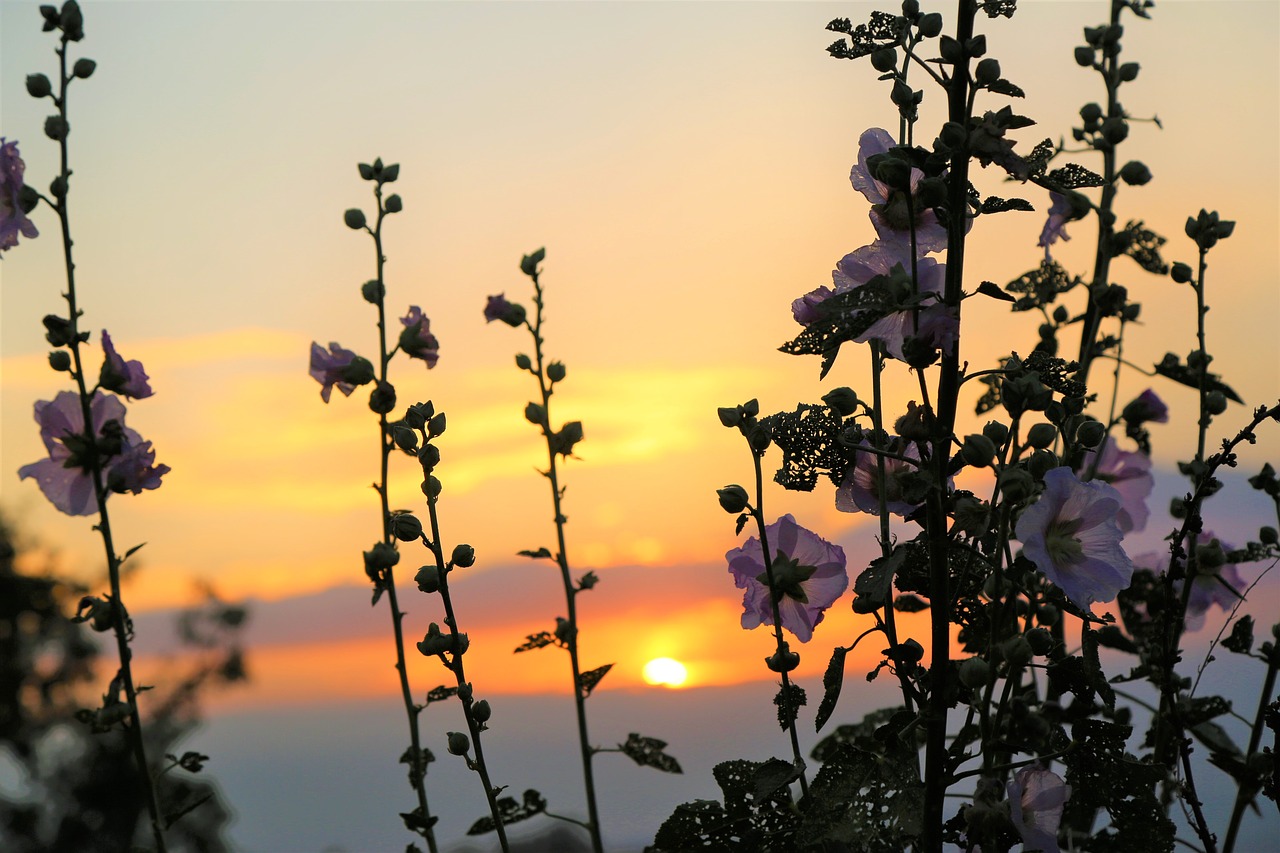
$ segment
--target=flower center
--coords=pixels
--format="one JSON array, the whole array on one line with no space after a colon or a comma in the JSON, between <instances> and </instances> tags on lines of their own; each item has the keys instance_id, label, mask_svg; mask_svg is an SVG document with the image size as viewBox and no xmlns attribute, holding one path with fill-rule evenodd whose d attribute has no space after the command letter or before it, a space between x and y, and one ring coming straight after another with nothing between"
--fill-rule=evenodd
<instances>
[{"instance_id":1,"label":"flower center","mask_svg":"<svg viewBox=\"0 0 1280 853\"><path fill-rule=\"evenodd\" d=\"M1076 564L1083 561L1084 557L1082 544L1076 536L1082 524L1081 519L1070 519L1068 520L1055 520L1046 532L1045 539L1046 545L1050 558L1055 564L1064 565Z\"/></svg>"},{"instance_id":2,"label":"flower center","mask_svg":"<svg viewBox=\"0 0 1280 853\"><path fill-rule=\"evenodd\" d=\"M816 567L802 566L795 560L780 552L772 564L773 586L773 594L776 601L785 596L792 598L802 603L808 603L808 598L802 584L816 572ZM763 584L769 587L769 572L761 572L756 579Z\"/></svg>"},{"instance_id":3,"label":"flower center","mask_svg":"<svg viewBox=\"0 0 1280 853\"><path fill-rule=\"evenodd\" d=\"M898 231L907 231L915 218L911 214L911 208L908 194L897 190L889 190L888 199L884 204L876 206L888 226L892 229Z\"/></svg>"}]
</instances>

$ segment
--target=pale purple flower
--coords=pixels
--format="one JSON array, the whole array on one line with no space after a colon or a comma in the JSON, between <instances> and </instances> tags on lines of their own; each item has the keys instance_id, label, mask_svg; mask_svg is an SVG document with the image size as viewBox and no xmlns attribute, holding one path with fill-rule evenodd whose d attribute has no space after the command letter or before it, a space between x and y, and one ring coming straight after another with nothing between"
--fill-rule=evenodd
<instances>
[{"instance_id":1,"label":"pale purple flower","mask_svg":"<svg viewBox=\"0 0 1280 853\"><path fill-rule=\"evenodd\" d=\"M350 396L356 386L352 382L344 381L343 372L356 358L355 353L340 347L338 343L331 342L328 353L316 342L312 342L309 374L322 385L321 396L324 402L329 402L332 390L335 386L346 396Z\"/></svg>"},{"instance_id":2,"label":"pale purple flower","mask_svg":"<svg viewBox=\"0 0 1280 853\"><path fill-rule=\"evenodd\" d=\"M1122 505L1116 517L1121 529L1125 533L1143 530L1150 515L1146 502L1154 487L1154 479L1151 473L1151 461L1144 453L1120 450L1112 438L1108 435L1101 446L1100 456L1098 450L1091 450L1086 453L1080 469L1080 475L1092 474L1091 478L1113 486L1120 496Z\"/></svg>"},{"instance_id":3,"label":"pale purple flower","mask_svg":"<svg viewBox=\"0 0 1280 853\"><path fill-rule=\"evenodd\" d=\"M1071 240L1065 230L1072 208L1067 196L1054 192L1050 193L1051 205L1037 245L1045 249L1045 261L1051 260L1050 247L1060 239L1064 241Z\"/></svg>"},{"instance_id":4,"label":"pale purple flower","mask_svg":"<svg viewBox=\"0 0 1280 853\"><path fill-rule=\"evenodd\" d=\"M1168 408L1152 389L1146 389L1140 395L1125 406L1122 413L1125 420L1130 426L1139 426L1147 422L1162 423L1167 423L1169 419Z\"/></svg>"},{"instance_id":5,"label":"pale purple flower","mask_svg":"<svg viewBox=\"0 0 1280 853\"><path fill-rule=\"evenodd\" d=\"M0 136L0 252L17 246L19 234L29 239L37 237L39 232L22 210L20 202L20 195L24 186L25 165L19 154L16 141L7 141Z\"/></svg>"},{"instance_id":6,"label":"pale purple flower","mask_svg":"<svg viewBox=\"0 0 1280 853\"><path fill-rule=\"evenodd\" d=\"M84 444L84 420L79 396L74 392L62 391L52 400L35 403L35 416L49 457L19 468L20 479L34 478L47 499L59 510L70 515L91 515L99 509L91 474L85 466L84 452L72 449ZM124 426L125 408L117 397L96 392L89 403L95 439L102 437L105 425L114 420L121 426L122 448L120 453L106 459L103 466L107 485L115 491L131 491L137 495L144 489L159 488L161 476L171 470L167 465L155 465L151 442L143 440L137 432Z\"/></svg>"},{"instance_id":7,"label":"pale purple flower","mask_svg":"<svg viewBox=\"0 0 1280 853\"><path fill-rule=\"evenodd\" d=\"M787 513L765 529L774 555L773 569L780 595L777 605L783 627L792 632L800 642L808 642L812 637L814 627L824 619L824 612L849 588L844 550L797 524L793 516ZM753 536L742 546L725 553L737 588L745 589L741 625L745 629L774 624L773 601L767 582L766 566L760 542Z\"/></svg>"},{"instance_id":8,"label":"pale purple flower","mask_svg":"<svg viewBox=\"0 0 1280 853\"><path fill-rule=\"evenodd\" d=\"M1215 605L1225 612L1229 612L1234 608L1248 586L1235 564L1227 563L1212 571L1198 571L1193 579L1185 616L1185 628L1192 632L1203 627L1209 609ZM1162 575L1167 571L1171 555L1165 551L1145 553L1134 558L1135 566L1149 570L1158 575ZM1201 533L1197 540L1200 545L1206 545L1218 539L1212 532L1207 530ZM1175 581L1174 592L1180 596L1185 581ZM1224 552L1232 550L1231 546L1218 540Z\"/></svg>"},{"instance_id":9,"label":"pale purple flower","mask_svg":"<svg viewBox=\"0 0 1280 853\"><path fill-rule=\"evenodd\" d=\"M1006 787L1012 821L1024 842L1023 853L1060 853L1057 836L1065 804L1071 793L1071 787L1052 771L1034 765L1019 770Z\"/></svg>"},{"instance_id":10,"label":"pale purple flower","mask_svg":"<svg viewBox=\"0 0 1280 853\"><path fill-rule=\"evenodd\" d=\"M917 254L921 255L946 249L947 233L933 211L914 204L909 212L907 199L901 192L892 190L873 176L867 162L874 155L887 152L897 144L886 130L871 127L860 136L858 160L850 172L851 185L872 203L870 217L878 237L887 244L894 246L901 262L909 262L911 230L914 221ZM911 192L913 196L924 175L921 170L912 167L910 181Z\"/></svg>"},{"instance_id":11,"label":"pale purple flower","mask_svg":"<svg viewBox=\"0 0 1280 853\"><path fill-rule=\"evenodd\" d=\"M958 318L940 302L945 284L945 266L930 258L921 258L917 260L918 294L933 294L937 299L924 301L919 309L894 312L878 320L854 340L863 343L879 339L888 354L899 360L904 360L903 345L908 336L923 337L932 347L949 352L953 350L958 332ZM843 257L832 274L836 293L844 293L862 286L876 276L890 275L896 264L893 248L877 241L871 245L861 248Z\"/></svg>"},{"instance_id":12,"label":"pale purple flower","mask_svg":"<svg viewBox=\"0 0 1280 853\"><path fill-rule=\"evenodd\" d=\"M406 328L401 332L399 343L402 350L411 357L425 361L429 370L435 366L439 357L438 352L439 342L430 331L429 319L423 314L418 306L410 306L408 313L400 320Z\"/></svg>"},{"instance_id":13,"label":"pale purple flower","mask_svg":"<svg viewBox=\"0 0 1280 853\"><path fill-rule=\"evenodd\" d=\"M1087 611L1093 602L1109 602L1131 582L1134 566L1120 544L1124 534L1116 518L1124 503L1116 489L1104 482L1080 480L1069 467L1058 467L1044 475L1045 490L1034 503L1022 511L1015 528L1016 537L1022 544L1022 553L1075 604Z\"/></svg>"},{"instance_id":14,"label":"pale purple flower","mask_svg":"<svg viewBox=\"0 0 1280 853\"><path fill-rule=\"evenodd\" d=\"M138 360L127 361L117 354L109 334L104 329L101 334L101 342L104 355L104 360L100 373L99 382L102 388L133 399L141 399L154 395L148 382L149 378L145 372L142 363Z\"/></svg>"},{"instance_id":15,"label":"pale purple flower","mask_svg":"<svg viewBox=\"0 0 1280 853\"><path fill-rule=\"evenodd\" d=\"M865 439L860 442L854 465L848 469L843 482L836 492L836 508L843 512L865 512L876 516L880 515L880 495L883 490L887 512L907 518L921 504L908 502L905 498L900 479L903 475L917 471L920 458L916 444L895 439L890 444L890 450L915 461L915 464L894 458L884 457L885 481L881 489L879 474L879 456L867 448L873 446Z\"/></svg>"}]
</instances>

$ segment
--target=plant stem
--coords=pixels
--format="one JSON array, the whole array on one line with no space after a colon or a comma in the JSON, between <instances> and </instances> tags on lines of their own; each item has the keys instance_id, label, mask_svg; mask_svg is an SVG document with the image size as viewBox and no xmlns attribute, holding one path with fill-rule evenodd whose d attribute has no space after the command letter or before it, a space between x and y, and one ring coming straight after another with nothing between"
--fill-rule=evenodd
<instances>
[{"instance_id":1,"label":"plant stem","mask_svg":"<svg viewBox=\"0 0 1280 853\"><path fill-rule=\"evenodd\" d=\"M1252 725L1248 747L1245 753L1246 761L1258 752L1265 723L1265 715L1275 687L1277 673L1280 669L1274 654L1269 661L1256 715ZM1240 824L1245 810L1254 797L1246 797L1244 784L1239 784L1223 848L1223 853L1232 853L1236 840Z\"/></svg>"},{"instance_id":2,"label":"plant stem","mask_svg":"<svg viewBox=\"0 0 1280 853\"><path fill-rule=\"evenodd\" d=\"M549 401L552 391L546 380L541 331L543 320L543 293L538 274L535 270L531 277L535 291L535 320L533 324L525 323L533 335L535 346L535 375L538 381L544 421L542 425L548 453L548 468L545 474L550 483L557 540L556 561L560 571L565 597L570 631L566 644L570 659L573 682L578 735L588 813L588 828L594 853L604 853L593 771L593 749L590 744L585 705L586 698L582 687L578 640L578 627L576 611L576 591L571 574L564 528L567 520L562 511L562 490L559 484L556 460L556 450L551 441Z\"/></svg>"},{"instance_id":3,"label":"plant stem","mask_svg":"<svg viewBox=\"0 0 1280 853\"><path fill-rule=\"evenodd\" d=\"M402 623L405 613L399 609L393 566L388 566L385 575L385 587L391 615L396 655L396 665L411 741L409 779L414 789L425 828L420 833L426 840L430 853L437 853L438 849L425 789L426 764L420 738L419 723L420 709L414 701L408 678L404 646ZM379 385L386 382L389 360L386 338L384 266L385 262L381 238L381 228L385 213L382 202L381 183L374 185L378 214L375 228L370 231L374 241L376 260L376 278L379 286L377 299L379 346ZM390 510L388 500L389 460L394 444L385 413L379 413L380 484L377 489L380 499L383 543L394 546L395 539L390 526Z\"/></svg>"},{"instance_id":4,"label":"plant stem","mask_svg":"<svg viewBox=\"0 0 1280 853\"><path fill-rule=\"evenodd\" d=\"M163 853L166 849L158 798L146 753L135 685L131 667L131 650L129 644L131 629L122 597L120 572L121 560L115 550L106 500L110 492L104 485L103 459L94 451L89 468L98 505L99 522L97 526L103 542L111 590L112 625L120 662L119 678L123 685L130 715L126 730L140 775L156 850ZM84 437L87 447L94 447L96 440L91 404L94 395L87 387L79 345L78 309L68 210L70 177L68 143L65 133L60 140L61 175L64 191L56 206L60 222L68 290L64 297L68 304L71 340L69 345L73 361L73 375L76 381L84 426ZM59 60L60 93L58 104L61 117L66 122L68 83L66 56L66 38L56 50Z\"/></svg>"}]
</instances>

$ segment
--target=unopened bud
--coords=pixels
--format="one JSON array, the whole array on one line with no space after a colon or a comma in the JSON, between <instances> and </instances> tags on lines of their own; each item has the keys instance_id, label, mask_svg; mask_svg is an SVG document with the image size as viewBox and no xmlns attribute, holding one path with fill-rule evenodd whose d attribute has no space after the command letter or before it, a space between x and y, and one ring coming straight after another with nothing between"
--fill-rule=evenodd
<instances>
[{"instance_id":1,"label":"unopened bud","mask_svg":"<svg viewBox=\"0 0 1280 853\"><path fill-rule=\"evenodd\" d=\"M39 98L45 97L50 95L52 91L51 83L46 75L42 74L33 74L26 77L26 87L28 92L32 97Z\"/></svg>"},{"instance_id":2,"label":"unopened bud","mask_svg":"<svg viewBox=\"0 0 1280 853\"><path fill-rule=\"evenodd\" d=\"M48 360L50 367L56 371L62 372L70 370L71 364L71 358L69 354L62 350L56 350L49 353Z\"/></svg>"},{"instance_id":3,"label":"unopened bud","mask_svg":"<svg viewBox=\"0 0 1280 853\"><path fill-rule=\"evenodd\" d=\"M447 735L447 745L449 753L459 756L464 756L468 753L470 746L470 741L467 734L460 732L449 732Z\"/></svg>"},{"instance_id":4,"label":"unopened bud","mask_svg":"<svg viewBox=\"0 0 1280 853\"><path fill-rule=\"evenodd\" d=\"M486 723L491 717L491 708L489 704L486 700L479 700L474 703L471 708L472 717L479 723Z\"/></svg>"},{"instance_id":5,"label":"unopened bud","mask_svg":"<svg viewBox=\"0 0 1280 853\"><path fill-rule=\"evenodd\" d=\"M1047 448L1053 444L1057 437L1057 430L1053 425L1045 423L1037 423L1028 431L1027 442L1031 447L1039 449Z\"/></svg>"},{"instance_id":6,"label":"unopened bud","mask_svg":"<svg viewBox=\"0 0 1280 853\"><path fill-rule=\"evenodd\" d=\"M743 512L749 501L749 496L744 488L736 484L717 490L718 499L721 506L727 513L733 514Z\"/></svg>"},{"instance_id":7,"label":"unopened bud","mask_svg":"<svg viewBox=\"0 0 1280 853\"><path fill-rule=\"evenodd\" d=\"M1081 424L1076 433L1076 442L1085 448L1094 448L1101 444L1106 434L1106 427L1098 421L1088 420Z\"/></svg>"},{"instance_id":8,"label":"unopened bud","mask_svg":"<svg viewBox=\"0 0 1280 853\"><path fill-rule=\"evenodd\" d=\"M440 575L437 567L430 565L424 565L417 572L414 579L420 591L428 594L437 592L440 588Z\"/></svg>"},{"instance_id":9,"label":"unopened bud","mask_svg":"<svg viewBox=\"0 0 1280 853\"><path fill-rule=\"evenodd\" d=\"M989 664L983 659L975 657L960 662L958 669L958 677L960 682L971 689L975 689L983 687L988 683L991 670Z\"/></svg>"},{"instance_id":10,"label":"unopened bud","mask_svg":"<svg viewBox=\"0 0 1280 853\"><path fill-rule=\"evenodd\" d=\"M466 568L470 567L474 564L476 556L474 548L468 544L458 544L454 549L452 553L451 562L457 567L462 568Z\"/></svg>"},{"instance_id":11,"label":"unopened bud","mask_svg":"<svg viewBox=\"0 0 1280 853\"><path fill-rule=\"evenodd\" d=\"M357 230L366 226L366 219L365 215L360 209L349 209L344 212L344 222L350 229Z\"/></svg>"}]
</instances>

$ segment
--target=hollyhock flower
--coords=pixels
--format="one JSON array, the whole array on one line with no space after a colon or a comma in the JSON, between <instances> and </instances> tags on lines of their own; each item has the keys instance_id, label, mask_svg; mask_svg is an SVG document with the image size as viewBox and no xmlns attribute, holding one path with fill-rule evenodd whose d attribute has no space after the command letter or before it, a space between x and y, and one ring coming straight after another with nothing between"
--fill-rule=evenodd
<instances>
[{"instance_id":1,"label":"hollyhock flower","mask_svg":"<svg viewBox=\"0 0 1280 853\"><path fill-rule=\"evenodd\" d=\"M821 316L818 306L835 293L825 285L817 288L792 302L792 310L793 316L797 323L806 327L818 320Z\"/></svg>"},{"instance_id":2,"label":"hollyhock flower","mask_svg":"<svg viewBox=\"0 0 1280 853\"><path fill-rule=\"evenodd\" d=\"M1128 425L1136 427L1148 422L1161 423L1167 423L1169 419L1168 408L1152 389L1146 389L1136 398L1127 404L1121 414Z\"/></svg>"},{"instance_id":3,"label":"hollyhock flower","mask_svg":"<svg viewBox=\"0 0 1280 853\"><path fill-rule=\"evenodd\" d=\"M1075 604L1087 611L1093 602L1109 602L1131 582L1134 566L1119 543L1124 534L1116 518L1124 503L1116 489L1104 482L1080 480L1069 467L1051 469L1044 476L1045 490L1034 503L1022 511L1015 528L1016 538L1023 544L1022 553Z\"/></svg>"},{"instance_id":4,"label":"hollyhock flower","mask_svg":"<svg viewBox=\"0 0 1280 853\"><path fill-rule=\"evenodd\" d=\"M1232 610L1248 586L1235 564L1225 563L1212 570L1201 566L1193 579L1184 619L1187 631L1195 631L1204 626L1209 609L1215 605L1225 612ZM1135 566L1149 570L1158 575L1163 575L1169 567L1170 557L1168 551L1146 553L1133 558ZM1202 531L1198 539L1199 546L1209 545L1218 539L1210 530ZM1174 583L1175 592L1180 595L1185 581L1180 580ZM1231 551L1232 546L1218 542L1223 551Z\"/></svg>"},{"instance_id":5,"label":"hollyhock flower","mask_svg":"<svg viewBox=\"0 0 1280 853\"><path fill-rule=\"evenodd\" d=\"M851 170L850 183L872 203L870 218L880 240L895 247L900 262L909 262L911 231L914 216L914 224L917 253L921 255L946 249L947 233L933 211L915 206L909 212L908 200L902 192L893 190L875 178L867 163L872 156L887 152L897 144L887 131L879 128L870 128L862 134L859 141L858 161ZM911 192L913 196L925 174L920 170L912 167L910 181Z\"/></svg>"},{"instance_id":6,"label":"hollyhock flower","mask_svg":"<svg viewBox=\"0 0 1280 853\"><path fill-rule=\"evenodd\" d=\"M777 605L783 627L790 631L803 643L812 639L814 627L824 619L824 613L849 587L843 548L832 544L797 524L792 515L786 514L765 529L775 555L772 567L779 597ZM768 576L760 541L753 536L742 546L725 553L737 588L745 589L741 625L745 629L774 624L773 601L768 584Z\"/></svg>"},{"instance_id":7,"label":"hollyhock flower","mask_svg":"<svg viewBox=\"0 0 1280 853\"><path fill-rule=\"evenodd\" d=\"M17 246L19 234L29 239L37 237L39 232L22 210L20 198L24 185L25 164L19 155L16 141L7 141L0 136L0 252Z\"/></svg>"},{"instance_id":8,"label":"hollyhock flower","mask_svg":"<svg viewBox=\"0 0 1280 853\"><path fill-rule=\"evenodd\" d=\"M507 301L504 294L497 295L488 297L484 313L487 322L499 320L512 327L518 327L526 320L526 310L522 305Z\"/></svg>"},{"instance_id":9,"label":"hollyhock flower","mask_svg":"<svg viewBox=\"0 0 1280 853\"><path fill-rule=\"evenodd\" d=\"M1091 479L1101 481L1115 487L1123 503L1116 518L1123 533L1144 530L1149 516L1146 501L1154 487L1150 458L1140 452L1121 451L1109 435L1102 444L1100 453L1096 450L1087 451L1079 471L1082 476L1092 473Z\"/></svg>"},{"instance_id":10,"label":"hollyhock flower","mask_svg":"<svg viewBox=\"0 0 1280 853\"><path fill-rule=\"evenodd\" d=\"M418 306L410 306L409 312L400 320L406 328L401 332L399 343L402 350L411 357L425 361L429 370L438 362L438 340L429 330L429 321Z\"/></svg>"},{"instance_id":11,"label":"hollyhock flower","mask_svg":"<svg viewBox=\"0 0 1280 853\"><path fill-rule=\"evenodd\" d=\"M102 388L133 399L141 399L154 395L141 362L137 360L126 361L117 354L109 334L104 330L101 334L101 338L104 360L100 373L99 382Z\"/></svg>"},{"instance_id":12,"label":"hollyhock flower","mask_svg":"<svg viewBox=\"0 0 1280 853\"><path fill-rule=\"evenodd\" d=\"M865 512L876 516L880 515L880 503L879 456L869 450L860 450L856 455L855 463L848 471L843 482L836 492L836 508L843 512ZM902 475L918 471L919 453L915 442L905 442L895 438L891 443L889 449L917 462L913 464L896 458L884 458L885 479L883 489L887 512L906 518L921 505L906 500L901 480ZM865 439L859 444L859 448L872 448L870 443Z\"/></svg>"},{"instance_id":13,"label":"hollyhock flower","mask_svg":"<svg viewBox=\"0 0 1280 853\"><path fill-rule=\"evenodd\" d=\"M918 309L897 311L879 319L854 340L861 343L879 339L892 357L904 361L903 344L908 336L923 338L931 347L949 352L954 348L959 329L956 315L941 303L945 282L945 266L930 258L919 258L917 264L919 294L933 294L937 299L924 301ZM877 276L887 276L902 283L909 282L895 259L896 255L892 246L876 240L873 244L858 249L842 258L832 274L834 290L824 293L824 287L801 298L811 310L832 295L846 293L863 286ZM819 316L816 312L797 311L797 303L793 303L793 314L799 322L803 312L811 321ZM910 298L910 291L904 288L903 299Z\"/></svg>"},{"instance_id":14,"label":"hollyhock flower","mask_svg":"<svg viewBox=\"0 0 1280 853\"><path fill-rule=\"evenodd\" d=\"M1069 241L1070 237L1066 234L1065 227L1072 212L1072 207L1066 195L1054 192L1050 193L1051 204L1046 221L1039 239L1037 245L1045 249L1045 261L1051 261L1050 247L1058 240Z\"/></svg>"},{"instance_id":15,"label":"hollyhock flower","mask_svg":"<svg viewBox=\"0 0 1280 853\"><path fill-rule=\"evenodd\" d=\"M79 395L63 390L52 400L35 403L35 416L49 457L19 468L20 479L34 478L47 499L62 512L71 515L89 515L97 512L99 506L90 471L85 467L84 420ZM145 489L159 488L161 476L171 469L165 465L154 465L154 450L136 431L123 426L126 409L117 397L96 392L89 403L95 439L102 438L108 422L113 421L120 425L121 451L105 460L104 473L108 484L116 491L131 491L136 494Z\"/></svg>"},{"instance_id":16,"label":"hollyhock flower","mask_svg":"<svg viewBox=\"0 0 1280 853\"><path fill-rule=\"evenodd\" d=\"M345 375L348 368L352 366L357 358L354 352L344 349L335 342L331 342L328 353L318 343L312 342L309 374L322 385L321 396L324 402L329 402L332 389L336 386L346 397L351 394L358 383L352 381Z\"/></svg>"},{"instance_id":17,"label":"hollyhock flower","mask_svg":"<svg viewBox=\"0 0 1280 853\"><path fill-rule=\"evenodd\" d=\"M1024 853L1060 853L1057 836L1065 803L1070 797L1071 789L1056 773L1036 766L1029 766L1018 771L1007 786L1007 796L1010 808L1012 822L1022 838Z\"/></svg>"}]
</instances>

